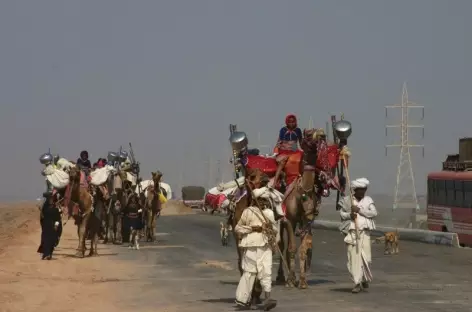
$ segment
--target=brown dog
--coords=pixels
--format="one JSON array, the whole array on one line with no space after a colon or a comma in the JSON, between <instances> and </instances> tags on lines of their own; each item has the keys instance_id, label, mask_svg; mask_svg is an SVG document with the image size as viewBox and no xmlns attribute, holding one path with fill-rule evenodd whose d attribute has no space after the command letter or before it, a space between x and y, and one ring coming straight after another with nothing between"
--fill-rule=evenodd
<instances>
[{"instance_id":1,"label":"brown dog","mask_svg":"<svg viewBox=\"0 0 472 312\"><path fill-rule=\"evenodd\" d=\"M385 241L385 249L384 253L385 255L394 254L398 254L399 252L399 236L398 229L394 232L387 232L382 236L376 239L375 240L376 243L380 243L381 241Z\"/></svg>"}]
</instances>

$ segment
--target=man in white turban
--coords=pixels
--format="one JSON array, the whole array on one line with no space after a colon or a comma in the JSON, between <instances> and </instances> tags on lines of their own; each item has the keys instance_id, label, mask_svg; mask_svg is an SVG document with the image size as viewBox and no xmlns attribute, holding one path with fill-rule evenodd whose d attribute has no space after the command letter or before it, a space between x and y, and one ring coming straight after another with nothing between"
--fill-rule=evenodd
<instances>
[{"instance_id":1,"label":"man in white turban","mask_svg":"<svg viewBox=\"0 0 472 312\"><path fill-rule=\"evenodd\" d=\"M371 197L365 195L370 182L365 178L361 178L351 182L351 188L353 196L346 196L338 202L338 208L340 208L340 214L342 223L339 230L345 235L344 242L346 243L348 259L347 266L355 286L352 290L353 293L358 293L367 288L372 280L372 275L370 270L371 256L371 250L370 231L375 229L375 224L374 219L377 215L377 210Z\"/></svg>"}]
</instances>

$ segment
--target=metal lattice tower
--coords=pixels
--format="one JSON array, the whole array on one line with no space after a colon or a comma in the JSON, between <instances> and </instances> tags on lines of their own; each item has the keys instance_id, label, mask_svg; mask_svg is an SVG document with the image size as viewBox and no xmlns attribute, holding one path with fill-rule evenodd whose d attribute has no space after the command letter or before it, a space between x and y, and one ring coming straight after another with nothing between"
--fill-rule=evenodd
<instances>
[{"instance_id":1,"label":"metal lattice tower","mask_svg":"<svg viewBox=\"0 0 472 312\"><path fill-rule=\"evenodd\" d=\"M393 210L397 209L400 205L403 208L413 208L419 211L418 200L416 190L413 167L411 159L410 148L414 148L419 147L423 149L423 159L424 157L424 145L411 144L409 138L409 128L422 128L422 136L424 139L424 125L413 125L409 124L409 110L415 108L422 108L422 119L424 119L424 106L420 106L408 100L408 94L406 85L406 81L403 85L402 96L402 100L401 104L386 106L386 120L388 109L399 108L401 109L401 124L395 125L386 125L385 131L387 137L387 128L400 128L401 134L401 140L400 144L385 145L385 147L387 156L387 149L393 147L400 147L400 158L398 166L394 197Z\"/></svg>"}]
</instances>

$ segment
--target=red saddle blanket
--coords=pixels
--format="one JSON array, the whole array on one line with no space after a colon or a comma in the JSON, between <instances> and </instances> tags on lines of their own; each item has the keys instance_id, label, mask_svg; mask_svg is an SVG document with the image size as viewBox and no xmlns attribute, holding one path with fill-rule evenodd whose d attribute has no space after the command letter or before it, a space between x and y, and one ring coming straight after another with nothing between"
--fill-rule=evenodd
<instances>
[{"instance_id":1,"label":"red saddle blanket","mask_svg":"<svg viewBox=\"0 0 472 312\"><path fill-rule=\"evenodd\" d=\"M271 158L258 155L259 156L252 155L248 155L247 158L247 166L246 164L247 169L259 169L269 176L270 177L276 176L275 175L275 174L277 170L277 166L278 166L276 161L275 158Z\"/></svg>"},{"instance_id":2,"label":"red saddle blanket","mask_svg":"<svg viewBox=\"0 0 472 312\"><path fill-rule=\"evenodd\" d=\"M330 171L336 168L339 161L339 150L337 145L325 145L318 153L316 165L317 171ZM299 173L299 167L303 157L303 153L300 151L291 151L280 150L278 156L285 155L289 157L284 168L284 172L286 176L286 184L288 185L296 179ZM270 177L274 177L278 166L276 159L274 158L262 156L248 155L247 158L247 169L255 169L257 168L261 170Z\"/></svg>"},{"instance_id":3,"label":"red saddle blanket","mask_svg":"<svg viewBox=\"0 0 472 312\"><path fill-rule=\"evenodd\" d=\"M214 195L209 193L208 192L205 196L205 202L204 200L205 205L210 207L213 209L219 209L222 203L226 200L226 196L223 194Z\"/></svg>"}]
</instances>

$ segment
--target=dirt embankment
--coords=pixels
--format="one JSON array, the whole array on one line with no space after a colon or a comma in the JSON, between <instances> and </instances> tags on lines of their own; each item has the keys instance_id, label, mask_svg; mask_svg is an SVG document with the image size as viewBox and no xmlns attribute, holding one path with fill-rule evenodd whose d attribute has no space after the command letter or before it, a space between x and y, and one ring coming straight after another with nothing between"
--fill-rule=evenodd
<instances>
[{"instance_id":1,"label":"dirt embankment","mask_svg":"<svg viewBox=\"0 0 472 312\"><path fill-rule=\"evenodd\" d=\"M183 202L178 200L170 200L163 205L161 215L163 216L182 215L191 214L195 213L191 208L183 204Z\"/></svg>"},{"instance_id":2,"label":"dirt embankment","mask_svg":"<svg viewBox=\"0 0 472 312\"><path fill-rule=\"evenodd\" d=\"M23 236L31 234L39 229L39 212L36 202L19 202L17 203L8 203L0 204L0 254L10 244L20 241Z\"/></svg>"}]
</instances>

